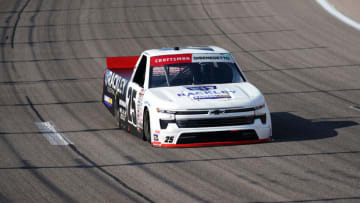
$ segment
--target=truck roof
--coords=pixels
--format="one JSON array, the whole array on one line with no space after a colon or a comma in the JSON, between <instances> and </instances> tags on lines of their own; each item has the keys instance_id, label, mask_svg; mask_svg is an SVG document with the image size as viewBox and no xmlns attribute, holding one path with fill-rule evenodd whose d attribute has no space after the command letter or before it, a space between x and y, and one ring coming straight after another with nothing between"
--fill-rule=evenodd
<instances>
[{"instance_id":1,"label":"truck roof","mask_svg":"<svg viewBox=\"0 0 360 203\"><path fill-rule=\"evenodd\" d=\"M183 54L194 54L201 53L205 54L224 53L228 53L230 52L222 48L215 46L188 46L186 47L173 47L169 48L153 49L144 51L145 54L151 57L154 56L170 55Z\"/></svg>"}]
</instances>

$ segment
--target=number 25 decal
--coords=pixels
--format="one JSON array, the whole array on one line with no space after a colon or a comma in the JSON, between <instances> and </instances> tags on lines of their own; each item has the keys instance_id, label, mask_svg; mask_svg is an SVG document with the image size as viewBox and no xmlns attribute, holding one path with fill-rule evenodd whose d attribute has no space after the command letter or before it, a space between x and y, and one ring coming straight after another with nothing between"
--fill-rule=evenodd
<instances>
[{"instance_id":1,"label":"number 25 decal","mask_svg":"<svg viewBox=\"0 0 360 203\"><path fill-rule=\"evenodd\" d=\"M164 142L167 143L173 143L174 139L174 136L167 136L166 135L165 140Z\"/></svg>"},{"instance_id":2,"label":"number 25 decal","mask_svg":"<svg viewBox=\"0 0 360 203\"><path fill-rule=\"evenodd\" d=\"M135 109L136 107L135 100L137 92L135 89L133 89L130 87L128 91L128 97L129 101L128 106L128 119L131 123L136 124L136 109Z\"/></svg>"}]
</instances>

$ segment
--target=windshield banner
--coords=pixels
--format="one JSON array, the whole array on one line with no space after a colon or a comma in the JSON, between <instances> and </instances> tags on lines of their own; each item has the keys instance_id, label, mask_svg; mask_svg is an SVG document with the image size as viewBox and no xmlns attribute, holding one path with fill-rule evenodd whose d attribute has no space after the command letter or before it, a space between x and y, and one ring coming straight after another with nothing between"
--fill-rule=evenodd
<instances>
[{"instance_id":1,"label":"windshield banner","mask_svg":"<svg viewBox=\"0 0 360 203\"><path fill-rule=\"evenodd\" d=\"M233 60L230 54L192 54L192 62L194 63L211 62L217 62L232 63L233 61Z\"/></svg>"},{"instance_id":2,"label":"windshield banner","mask_svg":"<svg viewBox=\"0 0 360 203\"><path fill-rule=\"evenodd\" d=\"M189 63L193 63L212 62L216 62L233 63L234 61L231 55L227 53L223 54L187 54L169 55L157 56L151 57L150 64L150 66L162 66L168 64Z\"/></svg>"}]
</instances>

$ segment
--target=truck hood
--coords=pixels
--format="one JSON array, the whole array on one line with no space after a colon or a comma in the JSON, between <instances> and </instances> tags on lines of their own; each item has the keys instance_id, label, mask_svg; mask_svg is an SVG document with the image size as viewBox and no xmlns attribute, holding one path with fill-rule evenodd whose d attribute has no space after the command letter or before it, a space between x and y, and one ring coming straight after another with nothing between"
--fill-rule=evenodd
<instances>
[{"instance_id":1,"label":"truck hood","mask_svg":"<svg viewBox=\"0 0 360 203\"><path fill-rule=\"evenodd\" d=\"M168 87L152 88L148 90L152 101L161 109L174 110L204 109L215 108L244 108L251 107L260 103L264 103L264 99L260 91L253 85L247 82L243 82L241 83L218 84L210 85L200 85L184 86Z\"/></svg>"}]
</instances>

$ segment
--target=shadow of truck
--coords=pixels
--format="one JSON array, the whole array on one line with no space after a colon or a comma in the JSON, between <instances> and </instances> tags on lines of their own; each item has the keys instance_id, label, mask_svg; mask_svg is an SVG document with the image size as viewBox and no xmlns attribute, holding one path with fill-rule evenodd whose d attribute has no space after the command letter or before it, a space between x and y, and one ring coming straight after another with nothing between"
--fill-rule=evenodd
<instances>
[{"instance_id":1,"label":"shadow of truck","mask_svg":"<svg viewBox=\"0 0 360 203\"><path fill-rule=\"evenodd\" d=\"M273 135L274 141L278 142L293 141L299 141L319 139L323 139L338 136L336 129L348 127L358 125L358 123L353 121L337 121L339 120L331 121L314 121L303 118L287 112L275 112L271 114L273 131Z\"/></svg>"}]
</instances>

